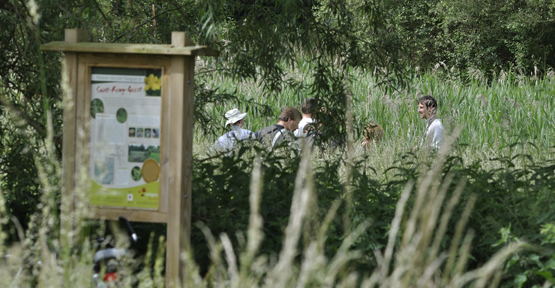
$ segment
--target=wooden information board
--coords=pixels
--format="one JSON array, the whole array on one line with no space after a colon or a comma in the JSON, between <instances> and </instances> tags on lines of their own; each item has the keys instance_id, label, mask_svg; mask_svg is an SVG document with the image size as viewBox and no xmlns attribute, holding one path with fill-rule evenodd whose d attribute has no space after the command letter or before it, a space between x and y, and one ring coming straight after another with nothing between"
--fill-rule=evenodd
<instances>
[{"instance_id":1,"label":"wooden information board","mask_svg":"<svg viewBox=\"0 0 555 288\"><path fill-rule=\"evenodd\" d=\"M194 83L195 56L218 56L218 51L191 43L183 32L172 32L172 45L89 43L87 30L66 29L64 42L53 42L42 45L41 49L47 51L63 51L65 71L72 92L64 108L63 149L63 181L62 214L70 215L75 207L72 195L77 187L77 174L85 167L91 189L87 198L96 218L115 220L121 215L131 221L167 223L166 287L176 287L180 282L182 269L181 252L190 243L192 162ZM62 217L62 226L68 231L72 224L68 217Z\"/></svg>"}]
</instances>

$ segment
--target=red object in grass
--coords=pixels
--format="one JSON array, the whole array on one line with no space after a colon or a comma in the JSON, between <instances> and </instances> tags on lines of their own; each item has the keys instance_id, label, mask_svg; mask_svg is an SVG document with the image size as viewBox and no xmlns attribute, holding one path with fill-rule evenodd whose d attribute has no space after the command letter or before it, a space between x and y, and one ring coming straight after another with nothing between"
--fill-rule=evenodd
<instances>
[{"instance_id":1,"label":"red object in grass","mask_svg":"<svg viewBox=\"0 0 555 288\"><path fill-rule=\"evenodd\" d=\"M115 281L117 280L117 276L116 272L109 272L111 273L106 273L104 279L107 282Z\"/></svg>"},{"instance_id":2,"label":"red object in grass","mask_svg":"<svg viewBox=\"0 0 555 288\"><path fill-rule=\"evenodd\" d=\"M144 188L141 189L143 190L141 191L146 192L146 189Z\"/></svg>"}]
</instances>

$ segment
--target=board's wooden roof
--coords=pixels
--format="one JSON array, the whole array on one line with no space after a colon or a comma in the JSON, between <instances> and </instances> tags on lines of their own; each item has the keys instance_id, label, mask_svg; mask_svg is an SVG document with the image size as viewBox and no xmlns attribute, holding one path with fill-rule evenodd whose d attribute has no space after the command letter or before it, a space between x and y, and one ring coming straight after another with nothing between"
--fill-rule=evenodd
<instances>
[{"instance_id":1,"label":"board's wooden roof","mask_svg":"<svg viewBox=\"0 0 555 288\"><path fill-rule=\"evenodd\" d=\"M41 45L41 50L46 51L77 52L106 53L142 54L171 55L177 55L210 56L219 56L219 51L205 46L197 46L175 47L173 45L165 44L133 44L111 43L96 43L90 42L68 43L61 41L57 41Z\"/></svg>"}]
</instances>

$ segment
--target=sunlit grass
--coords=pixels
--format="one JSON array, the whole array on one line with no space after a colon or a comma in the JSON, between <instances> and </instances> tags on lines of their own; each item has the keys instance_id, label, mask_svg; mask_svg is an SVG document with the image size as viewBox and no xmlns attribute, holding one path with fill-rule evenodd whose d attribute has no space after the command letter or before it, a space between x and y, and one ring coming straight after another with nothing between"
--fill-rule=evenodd
<instances>
[{"instance_id":1,"label":"sunlit grass","mask_svg":"<svg viewBox=\"0 0 555 288\"><path fill-rule=\"evenodd\" d=\"M519 151L541 158L550 157L551 147L555 145L555 82L551 78L537 79L533 76L521 75L515 72L501 73L498 78L487 83L480 79L465 82L440 66L438 70L417 76L410 80L407 88L400 90L379 88L371 75L362 71L352 71L353 113L355 120L355 127L361 127L370 122L376 122L385 129L384 144L390 150L397 151L406 150L418 144L424 133L425 122L419 118L417 111L417 99L423 95L430 94L438 100L440 116L448 134L458 126L463 130L456 144L463 144L466 149L459 151L464 155L472 155L467 161L486 160L508 152L514 143L521 143ZM215 119L221 119L221 133L225 132L223 114L228 110L236 107L249 113L246 119L246 128L254 131L276 123L277 116L283 107L290 106L300 108L303 99L311 96L308 89L295 90L287 87L276 96L267 96L256 82L237 82L222 75L216 74L205 79L209 88L231 93L237 89L240 100L252 100L272 107L274 115L266 115L244 104L228 103L221 105L205 107ZM295 71L291 71L288 76L303 80L306 88L312 82L308 72L309 64L305 63L297 66ZM206 145L214 140L214 136L203 137L200 133L196 136L195 145Z\"/></svg>"},{"instance_id":2,"label":"sunlit grass","mask_svg":"<svg viewBox=\"0 0 555 288\"><path fill-rule=\"evenodd\" d=\"M236 235L211 235L210 228L199 225L206 236L206 245L210 247L212 265L205 276L189 254L184 252L185 268L183 287L305 287L309 286L368 287L482 287L486 285L496 287L501 278L504 259L523 245L507 246L477 270L467 271L472 243L472 232L465 229L473 201L469 201L453 235L447 235L445 227L458 203L461 187L450 199L444 194L450 183L449 177L441 181L441 167L448 153L459 155L467 162L480 161L486 169L499 168L490 158L521 153L528 153L541 158L553 143L554 130L553 115L555 89L552 81L527 79L510 73L487 85L477 80L465 83L446 74L441 77L430 73L414 78L407 89L390 93L376 88L369 74L355 71L353 85L353 110L358 127L371 121L379 123L386 132L384 140L366 152L357 144L351 158L358 159L365 155L366 167L376 168L375 178L382 179L389 177L385 171L394 164L400 153L409 151L419 142L425 125L416 112L416 100L420 95L432 94L439 100L441 116L449 133L461 127L461 132L452 148L441 152L431 169L423 170L417 182L408 183L398 202L394 218L391 222L387 246L373 255L363 255L352 247L358 236L370 226L372 218L346 232L342 245L333 255L325 255L326 233L339 205L332 206L321 223L308 222L307 215L311 215L316 193L312 177L313 169L326 160L334 157L333 153L304 155L298 172L288 225L284 227L283 248L272 256L258 253L264 225L258 206L264 189L261 179L263 172L257 159L252 173L249 228L246 239L238 248L229 240ZM83 221L87 216L85 195L75 195L76 214L58 215L56 202L51 197L60 187L62 171L52 150L52 138L50 134L38 165L41 172L40 180L44 195L27 231L0 231L0 247L3 257L0 261L0 287L88 287L92 281L92 245L87 241L76 251L62 244L61 239L77 233L87 224ZM277 97L266 97L256 83L238 83L217 74L208 84L225 92L236 90L243 97L272 107L274 115L264 115L251 109L246 124L253 131L274 123L280 110L286 106L298 107L304 98L310 95L303 91L285 90ZM143 260L146 264L143 270L119 283L121 287L163 287L163 244L155 252L150 249L146 258L125 264L124 270L127 274ZM362 257L371 257L376 260L377 267L363 275L348 268L350 261ZM214 137L196 133L194 149L195 159L203 158ZM224 123L223 114L238 104L226 104L206 107L213 117ZM307 230L318 231L307 245L299 245L301 231L309 225L316 225ZM4 208L4 199L0 197L0 216L3 230L11 220ZM60 217L72 219L74 227L58 229ZM439 244L449 236L454 240L442 251ZM296 77L309 78L301 66ZM84 184L77 190L84 194L87 188ZM532 144L509 146L518 141ZM410 194L415 195L414 202L407 202ZM77 178L87 178L84 172ZM350 173L343 171L346 180ZM465 183L455 183L464 188Z\"/></svg>"},{"instance_id":3,"label":"sunlit grass","mask_svg":"<svg viewBox=\"0 0 555 288\"><path fill-rule=\"evenodd\" d=\"M455 183L459 187L451 197L447 197L445 188L452 184L450 177L440 182L442 165L449 149L444 147L431 168L423 171L418 180L407 184L397 204L395 216L392 220L387 246L382 250L376 250L374 255L364 255L352 247L358 236L365 232L374 219L368 219L358 226L347 231L342 244L333 255L327 255L325 251L327 230L339 207L340 201L336 202L327 212L321 223L310 221L309 216L315 212L316 193L313 180L313 160L307 148L302 157L296 180L288 224L284 229L282 248L273 255L261 254L258 250L264 235L264 224L259 205L263 194L261 159L257 158L253 166L250 190L250 213L248 230L244 231L247 239L239 247L233 246L230 237L237 236L224 234L213 237L209 228L197 223L206 236L206 243L210 248L211 266L206 275L199 274L199 268L188 252L182 254L185 262L183 287L376 287L483 287L486 283L490 287L496 287L500 280L504 261L512 253L521 248L523 244L516 244L502 249L482 266L473 270L467 270L473 233L465 229L474 201L468 201L464 212L458 222L451 244L443 251L440 244L446 235L446 225L459 201L465 182ZM59 234L53 224L58 220L48 213L55 204L44 196L41 205L41 209L33 219L33 226L20 241L1 247L10 255L0 260L1 287L86 287L90 285L93 249L86 242L77 251L61 245L53 245L59 253L54 252L51 243L58 243ZM161 244L156 252L149 243L150 250L144 259L146 265L133 276L129 276L139 260L128 262L122 266L122 281L115 287L162 287L165 280L162 270L164 249ZM373 270L362 274L349 268L349 262L361 257L374 257L378 266ZM317 232L306 245L298 245L304 229ZM78 212L68 216L81 218L85 215ZM414 201L408 202L410 194L415 196ZM151 259L152 254L156 255L153 263ZM77 233L78 229L66 232ZM3 220L7 216L2 212Z\"/></svg>"}]
</instances>

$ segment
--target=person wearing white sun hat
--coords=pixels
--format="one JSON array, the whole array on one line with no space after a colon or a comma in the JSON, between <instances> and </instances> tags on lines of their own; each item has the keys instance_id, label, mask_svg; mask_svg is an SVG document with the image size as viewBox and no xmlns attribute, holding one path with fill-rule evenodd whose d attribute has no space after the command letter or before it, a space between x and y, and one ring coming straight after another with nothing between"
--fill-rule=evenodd
<instances>
[{"instance_id":1,"label":"person wearing white sun hat","mask_svg":"<svg viewBox=\"0 0 555 288\"><path fill-rule=\"evenodd\" d=\"M226 112L225 115L226 121L224 126L232 125L231 130L226 133L218 138L215 144L209 149L212 151L216 150L218 152L230 152L237 145L238 141L241 141L249 139L254 139L254 133L251 131L243 128L245 124L244 119L247 115L247 113L242 113L236 108Z\"/></svg>"}]
</instances>

